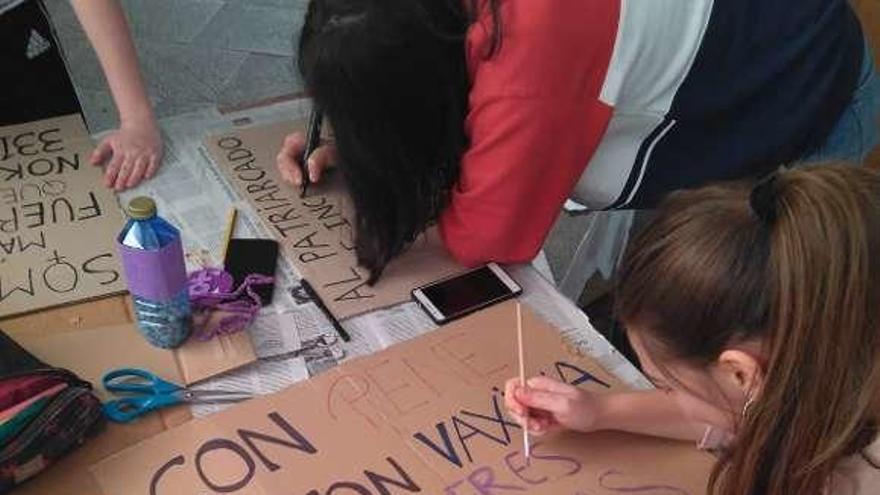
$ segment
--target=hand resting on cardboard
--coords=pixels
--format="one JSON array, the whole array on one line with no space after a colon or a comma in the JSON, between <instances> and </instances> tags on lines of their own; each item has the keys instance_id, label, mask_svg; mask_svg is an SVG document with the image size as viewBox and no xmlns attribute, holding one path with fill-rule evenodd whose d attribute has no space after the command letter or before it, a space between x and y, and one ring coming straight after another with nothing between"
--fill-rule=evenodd
<instances>
[{"instance_id":1,"label":"hand resting on cardboard","mask_svg":"<svg viewBox=\"0 0 880 495\"><path fill-rule=\"evenodd\" d=\"M98 166L105 166L104 179L104 185L117 191L122 191L136 186L143 180L152 178L161 164L163 153L163 145L161 135L157 126L151 118L141 122L125 123L102 139L93 152L90 158L92 164Z\"/></svg>"},{"instance_id":2,"label":"hand resting on cardboard","mask_svg":"<svg viewBox=\"0 0 880 495\"><path fill-rule=\"evenodd\" d=\"M290 184L298 186L302 184L302 175L300 167L300 161L306 145L306 135L302 132L295 132L285 137L281 149L276 158L276 163L283 180ZM334 166L338 158L335 146L331 143L327 143L318 147L307 159L309 178L311 182L317 182L321 179L324 170Z\"/></svg>"}]
</instances>

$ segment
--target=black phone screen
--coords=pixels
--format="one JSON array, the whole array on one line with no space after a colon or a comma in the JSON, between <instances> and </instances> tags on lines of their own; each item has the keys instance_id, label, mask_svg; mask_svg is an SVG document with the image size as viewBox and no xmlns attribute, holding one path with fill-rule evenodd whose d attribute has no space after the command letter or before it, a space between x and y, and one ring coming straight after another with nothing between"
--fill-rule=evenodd
<instances>
[{"instance_id":1,"label":"black phone screen","mask_svg":"<svg viewBox=\"0 0 880 495\"><path fill-rule=\"evenodd\" d=\"M229 244L224 262L225 270L231 274L235 282L235 287L239 286L249 274L258 274L275 277L279 247L277 241L265 239L232 239ZM260 286L254 288L264 307L271 303L275 284L270 285Z\"/></svg>"},{"instance_id":2,"label":"black phone screen","mask_svg":"<svg viewBox=\"0 0 880 495\"><path fill-rule=\"evenodd\" d=\"M452 318L461 315L489 303L502 300L514 295L510 288L487 266L486 266L445 281L421 288L424 294L445 317Z\"/></svg>"}]
</instances>

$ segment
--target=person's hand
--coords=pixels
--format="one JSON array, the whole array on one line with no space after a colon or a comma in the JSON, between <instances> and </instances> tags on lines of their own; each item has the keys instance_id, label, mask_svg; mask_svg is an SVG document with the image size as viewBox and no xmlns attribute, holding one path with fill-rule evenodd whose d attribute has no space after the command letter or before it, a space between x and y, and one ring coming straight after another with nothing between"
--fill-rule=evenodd
<instances>
[{"instance_id":1,"label":"person's hand","mask_svg":"<svg viewBox=\"0 0 880 495\"><path fill-rule=\"evenodd\" d=\"M599 429L599 397L575 387L550 378L540 376L526 380L526 387L520 386L519 378L513 378L507 381L505 387L505 405L512 418L527 429L530 434L538 436L566 429L588 432Z\"/></svg>"},{"instance_id":2,"label":"person's hand","mask_svg":"<svg viewBox=\"0 0 880 495\"><path fill-rule=\"evenodd\" d=\"M152 178L161 163L163 152L163 146L160 133L154 122L125 124L102 139L91 155L90 162L96 166L106 165L104 173L104 183L106 187L121 191L138 185L142 180Z\"/></svg>"},{"instance_id":3,"label":"person's hand","mask_svg":"<svg viewBox=\"0 0 880 495\"><path fill-rule=\"evenodd\" d=\"M301 132L296 132L285 137L281 149L276 158L276 163L283 180L290 184L298 186L302 185L302 173L300 167L301 158L306 146L306 135ZM337 152L334 144L324 144L315 149L307 159L309 178L310 182L318 182L326 169L334 166L337 160Z\"/></svg>"}]
</instances>

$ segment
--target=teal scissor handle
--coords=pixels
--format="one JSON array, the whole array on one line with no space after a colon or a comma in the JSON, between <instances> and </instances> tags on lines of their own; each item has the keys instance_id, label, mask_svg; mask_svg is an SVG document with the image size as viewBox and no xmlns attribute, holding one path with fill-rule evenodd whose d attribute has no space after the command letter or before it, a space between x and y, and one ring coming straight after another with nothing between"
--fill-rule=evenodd
<instances>
[{"instance_id":1,"label":"teal scissor handle","mask_svg":"<svg viewBox=\"0 0 880 495\"><path fill-rule=\"evenodd\" d=\"M130 394L107 402L103 406L103 412L111 421L127 423L153 410L181 403L184 399L183 395L184 389L178 385L162 380L154 374L142 369L126 368L112 371L103 376L104 387L108 392Z\"/></svg>"}]
</instances>

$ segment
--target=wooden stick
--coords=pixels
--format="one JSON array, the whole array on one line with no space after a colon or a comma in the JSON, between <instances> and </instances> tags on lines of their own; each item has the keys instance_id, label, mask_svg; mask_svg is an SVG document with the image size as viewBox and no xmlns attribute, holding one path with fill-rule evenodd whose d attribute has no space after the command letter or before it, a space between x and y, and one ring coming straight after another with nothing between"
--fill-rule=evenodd
<instances>
[{"instance_id":1,"label":"wooden stick","mask_svg":"<svg viewBox=\"0 0 880 495\"><path fill-rule=\"evenodd\" d=\"M230 208L228 215L221 256L220 263L224 263L231 240L234 233L237 217L237 210L234 206Z\"/></svg>"},{"instance_id":2,"label":"wooden stick","mask_svg":"<svg viewBox=\"0 0 880 495\"><path fill-rule=\"evenodd\" d=\"M522 314L521 305L518 301L516 305L517 325L518 353L519 363L519 369L520 385L524 388L526 384L525 377L524 347L523 343ZM527 460L530 456L530 443L528 431L528 414L526 418L526 423L523 427L523 436L524 452Z\"/></svg>"}]
</instances>

